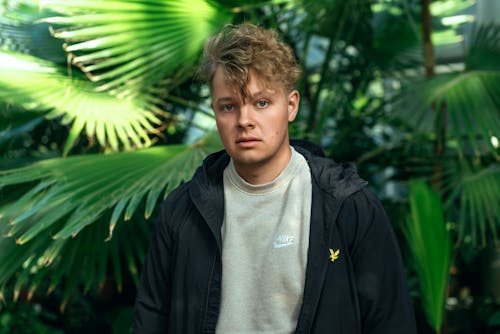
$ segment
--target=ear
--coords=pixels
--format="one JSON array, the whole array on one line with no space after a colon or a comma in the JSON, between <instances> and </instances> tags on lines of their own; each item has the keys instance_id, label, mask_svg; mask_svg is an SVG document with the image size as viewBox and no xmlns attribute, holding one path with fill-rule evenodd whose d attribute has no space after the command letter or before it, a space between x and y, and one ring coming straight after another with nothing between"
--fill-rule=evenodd
<instances>
[{"instance_id":1,"label":"ear","mask_svg":"<svg viewBox=\"0 0 500 334\"><path fill-rule=\"evenodd\" d=\"M288 121L291 122L294 120L297 114L299 106L300 99L300 95L298 91L297 90L293 90L289 93L288 98Z\"/></svg>"}]
</instances>

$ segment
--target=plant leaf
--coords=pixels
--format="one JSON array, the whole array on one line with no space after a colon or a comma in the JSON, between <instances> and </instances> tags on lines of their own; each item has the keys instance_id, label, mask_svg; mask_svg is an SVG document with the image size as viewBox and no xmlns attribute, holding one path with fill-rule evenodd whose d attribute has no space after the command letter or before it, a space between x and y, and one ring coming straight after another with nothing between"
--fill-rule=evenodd
<instances>
[{"instance_id":1,"label":"plant leaf","mask_svg":"<svg viewBox=\"0 0 500 334\"><path fill-rule=\"evenodd\" d=\"M438 194L421 181L411 180L410 185L410 192L409 196L411 213L411 219L406 226L405 237L410 248L419 279L423 305L427 321L437 333L443 324L444 307L451 254L451 246L450 235L446 228L441 201Z\"/></svg>"},{"instance_id":2,"label":"plant leaf","mask_svg":"<svg viewBox=\"0 0 500 334\"><path fill-rule=\"evenodd\" d=\"M154 130L154 123L159 125L160 121L155 114L157 109L149 102L151 98L144 96L138 96L127 99L120 99L107 93L96 92L93 84L81 79L70 77L61 73L61 68L50 63L33 57L7 52L0 52L0 99L33 111L50 110L46 115L49 119L63 116L62 123L73 124L65 148L67 154L84 128L89 136L93 136L97 133L97 138L100 144L104 146L110 145L114 150L118 150L120 141L126 148L135 147L144 147L152 144L147 133Z\"/></svg>"},{"instance_id":3,"label":"plant leaf","mask_svg":"<svg viewBox=\"0 0 500 334\"><path fill-rule=\"evenodd\" d=\"M5 285L22 268L22 279L17 281L17 289L25 288L33 292L43 285L50 292L64 280L66 288L62 294L66 301L80 285L88 290L93 286L102 285L107 268L112 268L118 288L122 285L123 270L128 270L137 279L139 263L143 259L145 246L151 229L145 219L163 198L160 193L168 193L182 182L190 179L195 169L206 155L222 147L216 134L211 134L192 145L175 145L151 147L141 150L103 155L89 155L45 160L26 167L0 172L0 184L3 192L27 183L33 188L15 202L0 203L0 287ZM131 220L124 223L125 215ZM41 285L44 278L48 282ZM141 218L139 209L144 213Z\"/></svg>"},{"instance_id":4,"label":"plant leaf","mask_svg":"<svg viewBox=\"0 0 500 334\"><path fill-rule=\"evenodd\" d=\"M415 127L416 131L425 132L433 129L434 119L438 113L434 110L440 107L442 103L446 103L447 125L449 138L458 140L461 147L473 152L477 156L488 153L498 157L497 149L491 142L491 135L500 133L500 118L498 112L500 108L500 100L497 96L500 92L500 71L472 71L458 74L444 74L409 86L409 90L401 96L397 104L398 116L405 120Z\"/></svg>"},{"instance_id":5,"label":"plant leaf","mask_svg":"<svg viewBox=\"0 0 500 334\"><path fill-rule=\"evenodd\" d=\"M193 64L206 38L225 22L230 23L233 14L225 7L219 4L202 0L124 1L103 1L93 0L79 1L45 0L40 2L43 8L48 8L65 15L43 19L49 23L65 26L54 31L54 36L65 40L68 44L66 51L70 53L74 64L81 68L92 81L99 82L101 90L108 90L118 93L127 90L133 94L152 86L182 68Z\"/></svg>"},{"instance_id":6,"label":"plant leaf","mask_svg":"<svg viewBox=\"0 0 500 334\"><path fill-rule=\"evenodd\" d=\"M465 59L466 71L460 72L451 70L446 73L435 75L434 77L417 82L410 80L406 83L395 105L396 116L408 122L419 132L435 131L434 127L439 108L444 108L446 115L446 124L448 140L458 140L459 146L463 151L472 151L477 157L490 152L495 158L499 159L498 148L493 145L491 141L492 136L500 133L500 70L498 59L500 59L500 24L479 27L473 35L470 48Z\"/></svg>"},{"instance_id":7,"label":"plant leaf","mask_svg":"<svg viewBox=\"0 0 500 334\"><path fill-rule=\"evenodd\" d=\"M488 166L484 166L472 168L468 162L462 162L457 165L448 167L448 169L453 169L450 173L455 181L449 188L454 189L444 206L454 215L458 222L459 242L468 241L475 245L485 246L491 240L497 245L500 243L500 217L497 212L500 204L500 165L497 163L493 163ZM460 208L460 212L456 213L450 210L457 206L457 202Z\"/></svg>"}]
</instances>

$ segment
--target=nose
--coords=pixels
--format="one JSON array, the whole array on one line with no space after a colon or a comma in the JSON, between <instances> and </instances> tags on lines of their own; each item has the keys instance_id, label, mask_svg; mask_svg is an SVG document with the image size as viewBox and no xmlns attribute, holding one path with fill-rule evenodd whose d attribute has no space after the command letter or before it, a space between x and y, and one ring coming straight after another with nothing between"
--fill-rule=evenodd
<instances>
[{"instance_id":1,"label":"nose","mask_svg":"<svg viewBox=\"0 0 500 334\"><path fill-rule=\"evenodd\" d=\"M253 119L253 116L251 108L247 105L245 105L240 108L238 116L238 127L243 128L251 128L255 127L255 123Z\"/></svg>"}]
</instances>

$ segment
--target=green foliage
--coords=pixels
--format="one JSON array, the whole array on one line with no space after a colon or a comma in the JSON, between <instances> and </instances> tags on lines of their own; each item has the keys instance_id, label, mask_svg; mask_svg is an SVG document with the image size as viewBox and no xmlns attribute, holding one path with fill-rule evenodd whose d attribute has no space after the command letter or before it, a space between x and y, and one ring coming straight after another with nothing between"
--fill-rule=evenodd
<instances>
[{"instance_id":1,"label":"green foliage","mask_svg":"<svg viewBox=\"0 0 500 334\"><path fill-rule=\"evenodd\" d=\"M161 1L108 1L104 2L97 0L73 1L50 0L42 2L44 6L54 9L65 15L47 18L43 21L65 27L54 30L54 36L66 40L65 50L72 59L72 63L79 67L92 81L100 83L99 90L113 90L129 95L146 90L182 69L190 70L204 41L221 22L229 22L231 15L226 8L202 0L190 1L167 0Z\"/></svg>"},{"instance_id":2,"label":"green foliage","mask_svg":"<svg viewBox=\"0 0 500 334\"><path fill-rule=\"evenodd\" d=\"M450 192L445 207L458 222L457 226L458 234L458 241L468 241L475 245L480 245L485 246L490 242L497 246L499 245L500 219L500 215L496 212L500 202L500 166L495 163L489 165L482 168L475 167L465 163L461 163L450 171L450 175L456 175L445 185ZM456 211L453 209L458 206L460 209Z\"/></svg>"},{"instance_id":3,"label":"green foliage","mask_svg":"<svg viewBox=\"0 0 500 334\"><path fill-rule=\"evenodd\" d=\"M67 154L84 128L87 136L96 138L102 146L110 145L114 150L118 150L120 141L128 150L132 146L139 147L148 146L152 143L148 136L148 132L154 131L153 125L160 122L156 115L162 112L156 108L151 97L144 96L138 96L131 99L119 99L106 93L96 93L94 85L80 78L71 78L61 72L61 68L50 63L33 57L3 51L0 55L0 100L17 104L29 110L37 111L49 118L62 117L61 122L65 124L72 124L70 134L65 146L65 150ZM16 71L16 76L11 76L12 71ZM25 84L30 81L30 85Z\"/></svg>"},{"instance_id":4,"label":"green foliage","mask_svg":"<svg viewBox=\"0 0 500 334\"><path fill-rule=\"evenodd\" d=\"M131 321L132 318L133 320L133 308L131 307L127 307L120 310L119 310L118 314L114 320L113 322L112 329L112 334L120 334L125 333L130 331Z\"/></svg>"},{"instance_id":5,"label":"green foliage","mask_svg":"<svg viewBox=\"0 0 500 334\"><path fill-rule=\"evenodd\" d=\"M489 320L489 325L494 326L500 327L500 309L493 314Z\"/></svg>"},{"instance_id":6,"label":"green foliage","mask_svg":"<svg viewBox=\"0 0 500 334\"><path fill-rule=\"evenodd\" d=\"M487 25L479 28L475 34L465 61L467 66L465 71L453 71L408 84L403 90L396 106L399 110L398 116L402 116L417 131L425 132L433 128L435 123L442 124L448 140L458 140L458 147L460 158L469 154L469 149L477 157L486 154L492 154L498 161L499 155L499 148L494 146L491 140L492 135L500 133L500 119L499 115L500 105L500 67L497 60L500 56L500 25ZM446 113L444 124L440 119L439 107ZM481 61L477 61L480 54Z\"/></svg>"},{"instance_id":7,"label":"green foliage","mask_svg":"<svg viewBox=\"0 0 500 334\"><path fill-rule=\"evenodd\" d=\"M232 15L228 7L203 1L117 1L104 3L100 1L51 1L43 2L40 10L36 2L14 2L0 24L4 29L0 35L9 46L0 55L0 100L37 112L50 118L61 117L62 124L72 125L63 151L66 155L74 145L82 132L90 138L96 138L99 144L114 150L148 147L152 144L150 136L161 123L160 117L170 117L164 109L164 102L159 97L162 90L174 87L187 78L199 53L203 42L215 29L231 19ZM51 56L44 60L49 52L39 52L51 37L44 35L43 39L33 37L32 27L50 28L54 36L63 40L69 63L68 67L52 61L55 57Z\"/></svg>"},{"instance_id":8,"label":"green foliage","mask_svg":"<svg viewBox=\"0 0 500 334\"><path fill-rule=\"evenodd\" d=\"M36 292L56 292L64 306L77 291L89 292L102 286L111 277L120 290L127 275L136 279L150 233L150 222L160 201L178 184L188 180L204 155L222 147L214 135L191 145L194 127L206 131L209 92L190 80L204 39L227 23L249 21L277 29L295 51L304 68L301 90L301 110L291 129L292 136L316 141L335 160L357 160L360 173L381 191L388 180L404 183L416 176L434 181L445 204L420 183L411 183L412 222L405 234L411 245L418 269L423 305L433 327L438 328L443 319L443 290L447 280L448 253L436 254L441 247L444 253L451 242L483 245L499 239L499 148L492 138L500 133L499 25L475 26L462 59L452 59L464 66L450 66L451 60L437 57L439 68L433 78L423 78L421 42L421 0L385 0L269 1L248 3L240 0L197 1L150 0L74 1L48 0L44 2L0 0L0 166L17 167L0 172L0 291L13 290L13 298L34 297ZM443 20L471 7L472 0L432 1L434 42L449 43L461 39L463 21ZM406 205L406 192L398 190L391 198L396 206ZM449 220L457 233L450 236L443 225ZM73 153L79 155L53 159L46 158ZM118 332L127 327L126 321L116 325ZM429 215L435 224L431 225L422 215ZM438 230L428 238L421 233Z\"/></svg>"},{"instance_id":9,"label":"green foliage","mask_svg":"<svg viewBox=\"0 0 500 334\"><path fill-rule=\"evenodd\" d=\"M395 105L398 109L397 116L402 118L413 132L414 141L410 139L411 146L423 148L422 138L427 135L426 142L435 146L419 157L425 161L427 179L434 179L442 188L446 215L456 222L457 242L471 242L477 246L485 246L489 241L498 244L500 236L500 217L494 208L500 203L498 163L500 157L498 143L493 142L500 131L500 120L499 116L500 104L500 66L493 59L500 58L500 25L486 25L478 28L473 35L473 40L464 60L466 65L465 69L436 75L430 78L407 82ZM407 169L417 157L413 151L405 164ZM442 146L441 156L436 153L437 146ZM477 61L480 54L484 56L484 62Z\"/></svg>"},{"instance_id":10,"label":"green foliage","mask_svg":"<svg viewBox=\"0 0 500 334\"><path fill-rule=\"evenodd\" d=\"M161 146L118 154L92 155L44 160L28 166L0 173L1 190L8 193L12 188L27 183L34 186L14 203L3 208L0 217L0 233L8 238L0 238L0 287L8 282L18 270L24 269L16 281L16 291L25 288L33 293L41 281L49 276L52 282L50 290L54 289L64 278L68 280L66 299L80 283L88 289L93 285L102 283L106 276L108 262L112 263L117 284L121 286L121 255L128 259L128 270L137 275L137 261L143 258L144 244L137 242L121 248L121 242L141 235L146 239L148 228L146 224L137 221L132 226L124 227L118 238L112 237L117 223L130 220L139 207L143 208L145 218L149 217L158 203L177 185L190 179L195 169L208 153L218 149L221 145L213 135L193 145L177 145ZM55 276L51 271L52 266L59 269Z\"/></svg>"},{"instance_id":11,"label":"green foliage","mask_svg":"<svg viewBox=\"0 0 500 334\"><path fill-rule=\"evenodd\" d=\"M406 226L405 236L412 254L413 262L416 268L421 291L422 301L428 322L437 333L443 324L444 308L451 256L451 238L446 226L442 205L438 194L421 181L410 181L410 192L409 197L410 203L411 219Z\"/></svg>"},{"instance_id":12,"label":"green foliage","mask_svg":"<svg viewBox=\"0 0 500 334\"><path fill-rule=\"evenodd\" d=\"M53 317L54 315L42 309L40 305L32 305L19 303L10 308L5 309L0 312L0 334L10 334L14 333L19 334L60 334L64 333L53 326L47 325L46 322L40 319Z\"/></svg>"}]
</instances>

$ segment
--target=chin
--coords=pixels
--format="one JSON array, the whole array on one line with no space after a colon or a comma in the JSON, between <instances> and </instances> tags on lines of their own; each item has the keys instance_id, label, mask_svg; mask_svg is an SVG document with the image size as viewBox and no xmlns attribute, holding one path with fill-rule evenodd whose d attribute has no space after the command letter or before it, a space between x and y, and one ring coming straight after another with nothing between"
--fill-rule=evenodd
<instances>
[{"instance_id":1,"label":"chin","mask_svg":"<svg viewBox=\"0 0 500 334\"><path fill-rule=\"evenodd\" d=\"M265 161L266 160L264 156L253 154L254 152L239 152L235 154L230 154L230 155L235 163L242 165L254 165L259 164Z\"/></svg>"}]
</instances>

